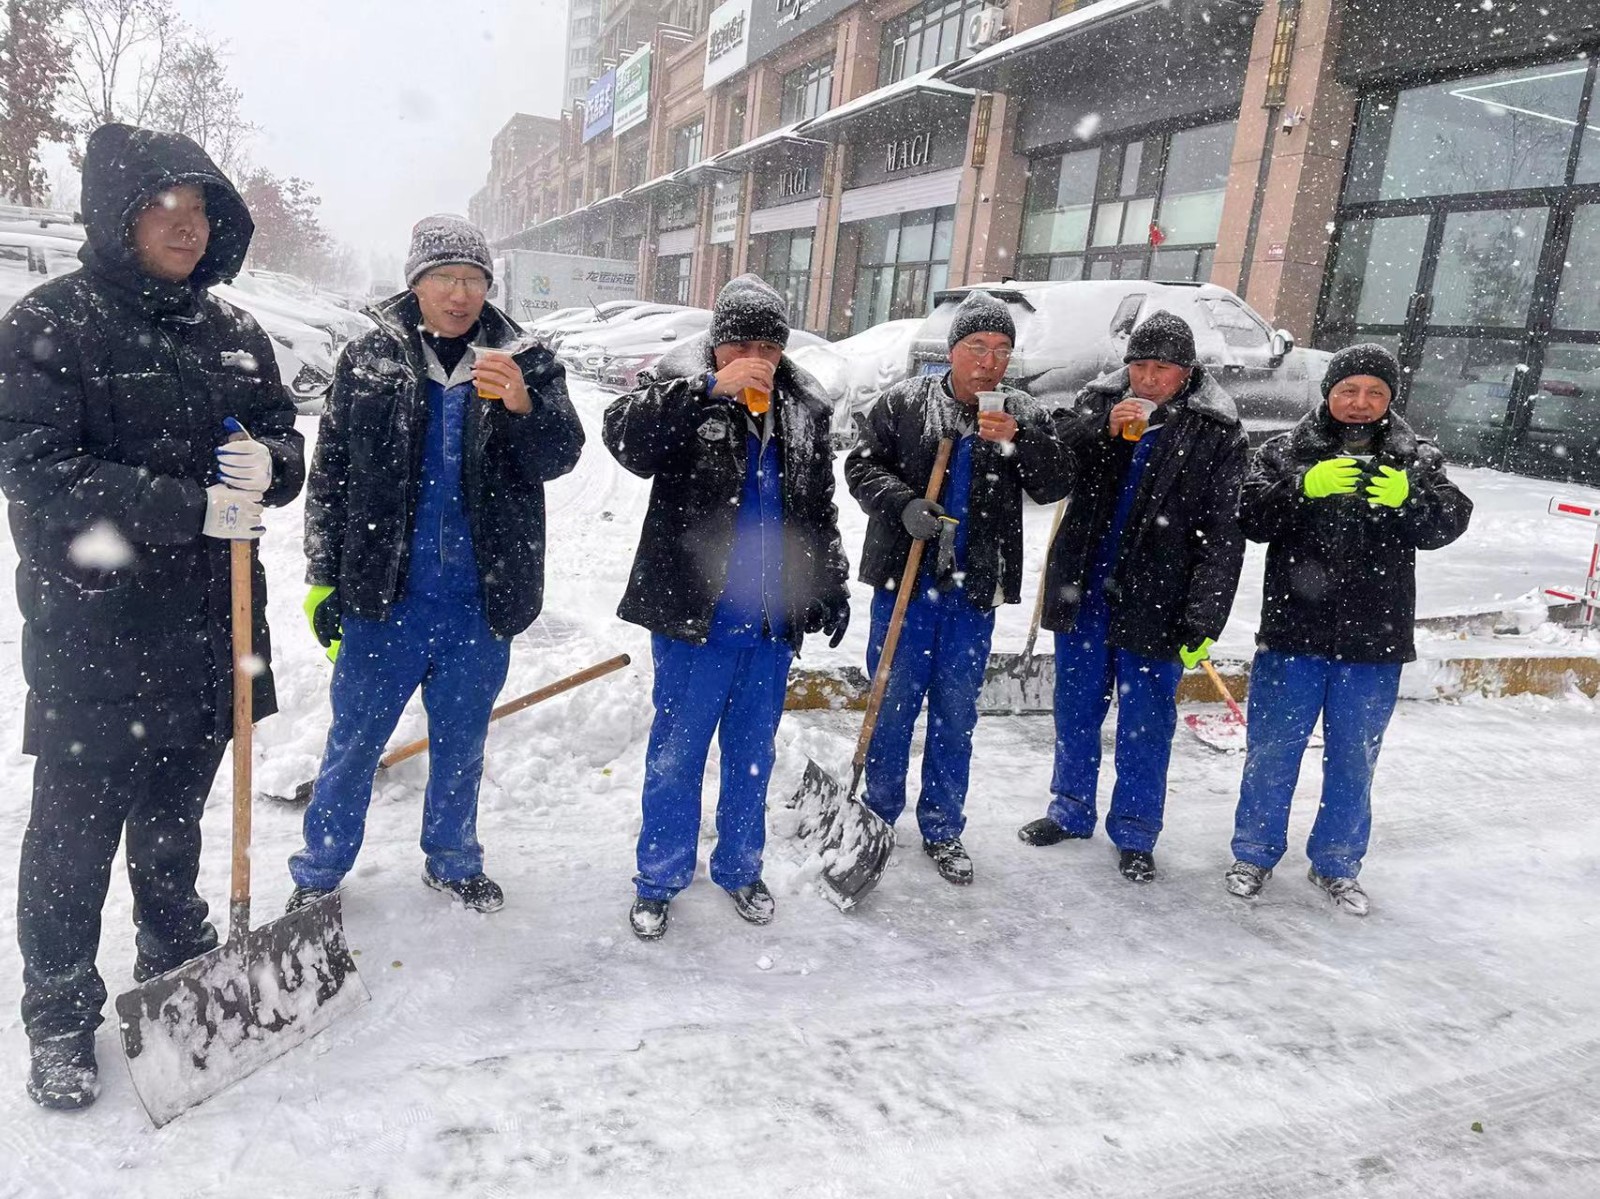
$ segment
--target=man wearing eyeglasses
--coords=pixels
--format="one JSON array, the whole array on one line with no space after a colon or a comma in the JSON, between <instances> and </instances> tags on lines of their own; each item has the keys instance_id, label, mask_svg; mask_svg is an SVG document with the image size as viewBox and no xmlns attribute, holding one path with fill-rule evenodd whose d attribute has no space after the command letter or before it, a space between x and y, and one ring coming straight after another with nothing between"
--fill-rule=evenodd
<instances>
[{"instance_id":1,"label":"man wearing eyeglasses","mask_svg":"<svg viewBox=\"0 0 1600 1199\"><path fill-rule=\"evenodd\" d=\"M867 662L869 675L877 669L903 569L914 538L930 542L904 624L865 769L865 803L891 825L904 810L913 724L926 699L929 717L917 817L925 851L945 881L965 885L973 880L973 864L961 841L972 740L997 605L1019 602L1022 576L1022 499L1024 491L1040 504L1059 500L1072 486L1072 465L1043 409L1028 395L1000 384L1014 351L1015 327L1006 305L983 291L972 291L956 309L948 336L950 370L906 380L885 392L859 422L861 438L844 465L850 492L870 516L859 577L875 589ZM938 501L925 497L940 442L947 437L955 443Z\"/></svg>"},{"instance_id":2,"label":"man wearing eyeglasses","mask_svg":"<svg viewBox=\"0 0 1600 1199\"><path fill-rule=\"evenodd\" d=\"M423 883L482 913L502 907L503 890L485 874L475 826L487 721L508 669L510 640L536 619L543 600L544 484L572 470L585 440L558 363L486 299L494 266L482 232L458 216L427 217L414 227L405 271L409 289L368 310L378 328L347 346L340 357L315 449L306 509L307 617L335 664L331 687L332 723L304 825L305 847L290 858L291 911L337 887L358 855L378 759L411 696L420 686L429 720L430 757L422 825Z\"/></svg>"}]
</instances>

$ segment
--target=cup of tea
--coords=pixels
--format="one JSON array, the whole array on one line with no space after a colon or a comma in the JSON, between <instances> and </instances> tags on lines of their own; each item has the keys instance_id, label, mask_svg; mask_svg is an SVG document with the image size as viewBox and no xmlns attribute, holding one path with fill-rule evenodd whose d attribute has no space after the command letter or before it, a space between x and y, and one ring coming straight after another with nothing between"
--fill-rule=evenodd
<instances>
[{"instance_id":1,"label":"cup of tea","mask_svg":"<svg viewBox=\"0 0 1600 1199\"><path fill-rule=\"evenodd\" d=\"M1134 397L1130 397L1131 402L1138 404L1142 411L1142 415L1126 422L1122 429L1121 435L1123 439L1134 442L1139 441L1148 430L1150 418L1155 411L1157 406L1154 402Z\"/></svg>"},{"instance_id":2,"label":"cup of tea","mask_svg":"<svg viewBox=\"0 0 1600 1199\"><path fill-rule=\"evenodd\" d=\"M1005 408L1005 393L1000 391L982 391L977 393L979 412L1003 412Z\"/></svg>"},{"instance_id":3,"label":"cup of tea","mask_svg":"<svg viewBox=\"0 0 1600 1199\"><path fill-rule=\"evenodd\" d=\"M764 415L770 407L770 393L751 387L744 387L741 393L741 402L752 415L759 416Z\"/></svg>"},{"instance_id":4,"label":"cup of tea","mask_svg":"<svg viewBox=\"0 0 1600 1199\"><path fill-rule=\"evenodd\" d=\"M476 389L478 397L487 400L500 400L504 398L492 385L481 381L476 381ZM474 365L481 362L488 356L497 352L479 349L475 346L469 346L473 356Z\"/></svg>"}]
</instances>

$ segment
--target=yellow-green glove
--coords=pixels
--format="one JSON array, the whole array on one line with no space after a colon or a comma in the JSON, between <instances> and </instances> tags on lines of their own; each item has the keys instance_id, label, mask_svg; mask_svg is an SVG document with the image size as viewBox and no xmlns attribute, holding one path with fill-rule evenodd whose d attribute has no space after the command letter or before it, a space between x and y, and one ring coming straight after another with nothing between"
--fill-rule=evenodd
<instances>
[{"instance_id":1,"label":"yellow-green glove","mask_svg":"<svg viewBox=\"0 0 1600 1199\"><path fill-rule=\"evenodd\" d=\"M1304 494L1309 498L1318 499L1336 495L1355 494L1361 474L1359 466L1353 458L1339 457L1318 462L1307 470L1303 479Z\"/></svg>"},{"instance_id":2,"label":"yellow-green glove","mask_svg":"<svg viewBox=\"0 0 1600 1199\"><path fill-rule=\"evenodd\" d=\"M1366 492L1370 504L1375 506L1380 505L1398 509L1409 496L1410 487L1408 475L1404 470L1382 465L1367 487Z\"/></svg>"},{"instance_id":3,"label":"yellow-green glove","mask_svg":"<svg viewBox=\"0 0 1600 1199\"><path fill-rule=\"evenodd\" d=\"M325 649L329 661L336 661L341 643L342 611L336 588L324 585L312 585L302 607L314 636Z\"/></svg>"},{"instance_id":4,"label":"yellow-green glove","mask_svg":"<svg viewBox=\"0 0 1600 1199\"><path fill-rule=\"evenodd\" d=\"M1198 666L1201 661L1209 660L1209 651L1214 643L1214 639L1210 637L1204 637L1194 649L1186 645L1180 647L1179 655L1185 670L1191 670Z\"/></svg>"}]
</instances>

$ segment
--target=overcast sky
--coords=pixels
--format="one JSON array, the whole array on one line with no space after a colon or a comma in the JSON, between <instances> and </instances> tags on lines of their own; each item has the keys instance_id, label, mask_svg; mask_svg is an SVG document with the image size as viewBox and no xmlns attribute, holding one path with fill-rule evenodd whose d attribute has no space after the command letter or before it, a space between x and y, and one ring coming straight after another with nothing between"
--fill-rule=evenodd
<instances>
[{"instance_id":1,"label":"overcast sky","mask_svg":"<svg viewBox=\"0 0 1600 1199\"><path fill-rule=\"evenodd\" d=\"M323 200L324 225L341 239L363 250L403 256L410 225L420 216L439 211L465 212L469 198L486 178L491 136L516 111L552 116L559 111L567 0L274 0L176 0L186 20L231 43L230 74L243 93L245 116L259 126L251 160L282 176L301 175L314 183Z\"/></svg>"}]
</instances>

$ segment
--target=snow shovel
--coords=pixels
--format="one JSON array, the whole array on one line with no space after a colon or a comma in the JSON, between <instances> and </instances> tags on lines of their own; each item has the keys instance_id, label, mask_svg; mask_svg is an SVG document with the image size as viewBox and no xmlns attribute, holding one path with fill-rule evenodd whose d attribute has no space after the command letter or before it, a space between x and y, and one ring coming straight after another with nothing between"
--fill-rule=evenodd
<instances>
[{"instance_id":1,"label":"snow shovel","mask_svg":"<svg viewBox=\"0 0 1600 1199\"><path fill-rule=\"evenodd\" d=\"M525 709L631 664L630 654L620 654L493 708L489 719L490 723ZM386 752L379 760L378 769L382 771L427 751L430 740L425 737ZM307 780L296 786L291 796L267 795L263 797L279 802L303 805L310 801L315 780Z\"/></svg>"},{"instance_id":2,"label":"snow shovel","mask_svg":"<svg viewBox=\"0 0 1600 1199\"><path fill-rule=\"evenodd\" d=\"M1224 716L1212 716L1192 713L1185 716L1185 723L1202 743L1221 752L1237 752L1245 749L1247 722L1244 714L1233 698L1225 683L1209 659L1202 659L1200 663L1229 710Z\"/></svg>"},{"instance_id":3,"label":"snow shovel","mask_svg":"<svg viewBox=\"0 0 1600 1199\"><path fill-rule=\"evenodd\" d=\"M800 787L786 806L801 813L796 836L818 842L824 865L821 877L826 897L842 911L850 911L876 886L887 864L894 845L894 829L856 797L887 686L905 613L914 592L926 542L913 539L904 568L853 759L851 780L847 789L813 760L808 760ZM941 439L924 498L934 502L939 495L954 444L949 438Z\"/></svg>"},{"instance_id":4,"label":"snow shovel","mask_svg":"<svg viewBox=\"0 0 1600 1199\"><path fill-rule=\"evenodd\" d=\"M224 944L116 998L123 1047L135 1090L157 1128L329 1027L338 1018L369 1000L343 935L341 898L338 891L257 929L250 929L250 870L252 737L251 554L248 540L231 542L233 665L233 781L232 872L228 939Z\"/></svg>"},{"instance_id":5,"label":"snow shovel","mask_svg":"<svg viewBox=\"0 0 1600 1199\"><path fill-rule=\"evenodd\" d=\"M987 667L985 683L985 710L1009 712L1031 711L1042 706L1045 711L1050 709L1049 683L1043 682L1044 661L1034 653L1042 621L1046 592L1050 552L1066 511L1068 500L1063 498L1056 507L1044 561L1040 568L1038 589L1025 646L1020 654L992 654ZM1046 694L1034 695L1042 689Z\"/></svg>"}]
</instances>

